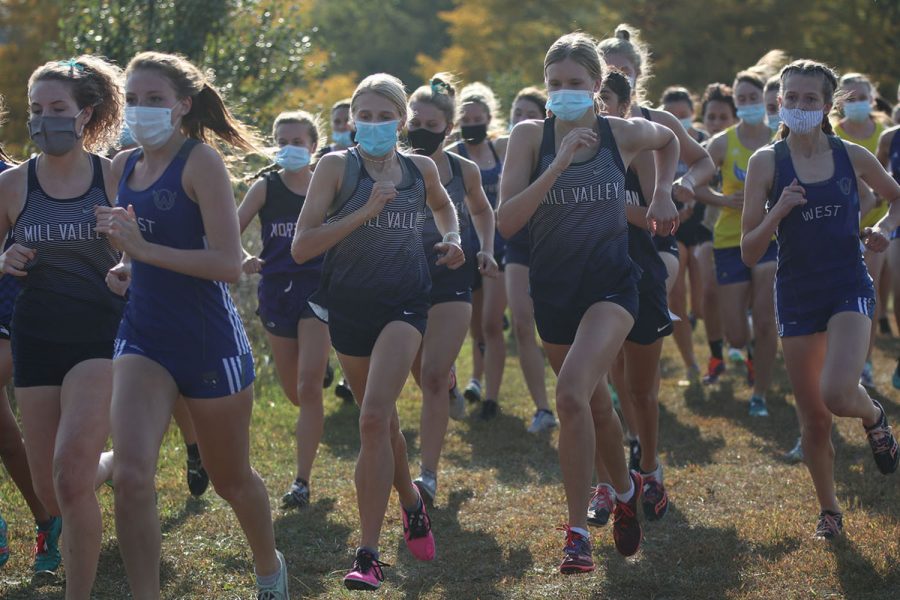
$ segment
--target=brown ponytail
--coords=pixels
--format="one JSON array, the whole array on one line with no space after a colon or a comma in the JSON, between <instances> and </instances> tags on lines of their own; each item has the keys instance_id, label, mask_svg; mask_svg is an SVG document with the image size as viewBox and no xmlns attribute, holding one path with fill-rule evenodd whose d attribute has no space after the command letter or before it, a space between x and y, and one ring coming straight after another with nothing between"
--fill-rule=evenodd
<instances>
[{"instance_id":1,"label":"brown ponytail","mask_svg":"<svg viewBox=\"0 0 900 600\"><path fill-rule=\"evenodd\" d=\"M258 136L231 113L220 94L213 85L213 76L210 72L205 73L185 58L181 56L156 52L141 52L130 61L125 76L139 69L150 69L158 71L171 82L179 98L192 97L192 108L182 119L181 130L186 137L199 140L210 145L215 145L213 135L230 147L248 152L262 153L261 146Z\"/></svg>"}]
</instances>

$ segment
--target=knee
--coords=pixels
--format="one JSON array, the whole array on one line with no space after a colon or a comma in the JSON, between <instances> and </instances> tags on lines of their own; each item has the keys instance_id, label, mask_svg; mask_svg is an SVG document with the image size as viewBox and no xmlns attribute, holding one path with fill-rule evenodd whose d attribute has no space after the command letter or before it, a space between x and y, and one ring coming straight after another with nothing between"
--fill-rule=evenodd
<instances>
[{"instance_id":1,"label":"knee","mask_svg":"<svg viewBox=\"0 0 900 600\"><path fill-rule=\"evenodd\" d=\"M80 501L85 496L93 493L94 474L80 471L65 463L54 466L53 485L57 501L60 506L64 506L70 504Z\"/></svg>"},{"instance_id":2,"label":"knee","mask_svg":"<svg viewBox=\"0 0 900 600\"><path fill-rule=\"evenodd\" d=\"M753 320L753 326L756 337L769 336L775 337L776 333L776 321L773 314L766 312L760 312L758 313L754 313Z\"/></svg>"},{"instance_id":3,"label":"knee","mask_svg":"<svg viewBox=\"0 0 900 600\"><path fill-rule=\"evenodd\" d=\"M532 320L524 317L514 318L514 332L518 346L529 343L533 343L534 337L534 324Z\"/></svg>"},{"instance_id":4,"label":"knee","mask_svg":"<svg viewBox=\"0 0 900 600\"><path fill-rule=\"evenodd\" d=\"M572 421L586 416L585 411L586 406L583 398L578 394L572 388L558 384L556 396L556 404L557 412L561 421Z\"/></svg>"},{"instance_id":5,"label":"knee","mask_svg":"<svg viewBox=\"0 0 900 600\"><path fill-rule=\"evenodd\" d=\"M503 332L502 315L498 319L485 319L482 326L485 338L491 338L502 337Z\"/></svg>"},{"instance_id":6,"label":"knee","mask_svg":"<svg viewBox=\"0 0 900 600\"><path fill-rule=\"evenodd\" d=\"M361 442L365 442L377 439L387 439L390 434L391 428L391 412L384 410L378 410L368 409L364 407L361 411L359 419L359 429Z\"/></svg>"},{"instance_id":7,"label":"knee","mask_svg":"<svg viewBox=\"0 0 900 600\"><path fill-rule=\"evenodd\" d=\"M0 436L0 456L6 461L16 458L24 454L24 447L22 439L18 431L16 430L8 433L4 432Z\"/></svg>"},{"instance_id":8,"label":"knee","mask_svg":"<svg viewBox=\"0 0 900 600\"><path fill-rule=\"evenodd\" d=\"M318 378L306 373L301 373L299 379L297 387L296 399L292 399L295 405L299 406L306 410L317 408L322 411L322 379Z\"/></svg>"},{"instance_id":9,"label":"knee","mask_svg":"<svg viewBox=\"0 0 900 600\"><path fill-rule=\"evenodd\" d=\"M238 501L246 491L253 479L260 477L252 468L248 467L245 472L237 472L230 470L226 473L216 473L210 472L210 480L217 494L227 502L233 504Z\"/></svg>"},{"instance_id":10,"label":"knee","mask_svg":"<svg viewBox=\"0 0 900 600\"><path fill-rule=\"evenodd\" d=\"M631 397L635 406L639 410L643 410L655 406L657 403L657 393L652 389L646 389L632 388L631 393Z\"/></svg>"},{"instance_id":11,"label":"knee","mask_svg":"<svg viewBox=\"0 0 900 600\"><path fill-rule=\"evenodd\" d=\"M429 395L437 395L442 392L446 392L449 386L449 371L442 371L429 367L423 367L420 379L423 392Z\"/></svg>"},{"instance_id":12,"label":"knee","mask_svg":"<svg viewBox=\"0 0 900 600\"><path fill-rule=\"evenodd\" d=\"M843 415L846 407L857 390L859 385L857 380L843 382L823 374L821 385L822 398L825 405L831 413L838 415Z\"/></svg>"},{"instance_id":13,"label":"knee","mask_svg":"<svg viewBox=\"0 0 900 600\"><path fill-rule=\"evenodd\" d=\"M807 415L803 417L801 428L801 436L805 443L810 443L818 445L831 439L832 419L831 414L821 411L811 415Z\"/></svg>"},{"instance_id":14,"label":"knee","mask_svg":"<svg viewBox=\"0 0 900 600\"><path fill-rule=\"evenodd\" d=\"M113 484L116 497L138 497L155 492L155 470L152 465L124 460L117 455L113 465Z\"/></svg>"}]
</instances>

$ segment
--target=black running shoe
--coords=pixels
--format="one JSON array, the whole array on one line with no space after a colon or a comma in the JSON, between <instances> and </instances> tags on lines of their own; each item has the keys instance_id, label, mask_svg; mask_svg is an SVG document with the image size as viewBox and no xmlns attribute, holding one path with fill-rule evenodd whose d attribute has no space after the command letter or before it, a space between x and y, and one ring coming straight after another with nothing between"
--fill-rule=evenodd
<instances>
[{"instance_id":1,"label":"black running shoe","mask_svg":"<svg viewBox=\"0 0 900 600\"><path fill-rule=\"evenodd\" d=\"M334 380L334 370L329 361L326 367L326 371L323 382L323 389L329 388L332 384Z\"/></svg>"},{"instance_id":2,"label":"black running shoe","mask_svg":"<svg viewBox=\"0 0 900 600\"><path fill-rule=\"evenodd\" d=\"M354 396L352 391L344 378L335 386L335 395L340 398L346 403L350 404L354 403Z\"/></svg>"},{"instance_id":3,"label":"black running shoe","mask_svg":"<svg viewBox=\"0 0 900 600\"><path fill-rule=\"evenodd\" d=\"M640 471L640 463L642 454L640 442L636 439L632 439L628 441L629 445L629 470L636 472Z\"/></svg>"},{"instance_id":4,"label":"black running shoe","mask_svg":"<svg viewBox=\"0 0 900 600\"><path fill-rule=\"evenodd\" d=\"M814 537L820 539L830 540L842 535L843 531L842 522L842 513L824 510L820 514Z\"/></svg>"},{"instance_id":5,"label":"black running shoe","mask_svg":"<svg viewBox=\"0 0 900 600\"><path fill-rule=\"evenodd\" d=\"M187 460L187 483L190 493L195 497L199 497L203 495L207 489L209 484L209 477L202 464L200 456L193 457L189 456Z\"/></svg>"},{"instance_id":6,"label":"black running shoe","mask_svg":"<svg viewBox=\"0 0 900 600\"><path fill-rule=\"evenodd\" d=\"M879 320L879 329L881 334L887 336L892 336L892 332L889 320L887 317L881 317Z\"/></svg>"},{"instance_id":7,"label":"black running shoe","mask_svg":"<svg viewBox=\"0 0 900 600\"><path fill-rule=\"evenodd\" d=\"M883 408L879 402L873 400L874 404L880 409L881 415L877 423L871 427L865 427L866 434L877 466L881 473L886 475L896 472L900 459L900 449L889 425Z\"/></svg>"},{"instance_id":8,"label":"black running shoe","mask_svg":"<svg viewBox=\"0 0 900 600\"><path fill-rule=\"evenodd\" d=\"M282 498L282 509L304 508L309 505L310 493L308 483L298 478L291 485L290 489Z\"/></svg>"},{"instance_id":9,"label":"black running shoe","mask_svg":"<svg viewBox=\"0 0 900 600\"><path fill-rule=\"evenodd\" d=\"M485 400L482 404L482 406L480 414L480 418L485 421L492 420L497 417L499 409L498 404L495 400Z\"/></svg>"},{"instance_id":10,"label":"black running shoe","mask_svg":"<svg viewBox=\"0 0 900 600\"><path fill-rule=\"evenodd\" d=\"M624 502L617 499L613 517L613 534L615 546L619 553L626 557L634 555L639 550L643 535L642 528L637 516L637 506L641 494L642 482L640 475L634 471L630 473L634 489L634 494L628 502Z\"/></svg>"}]
</instances>

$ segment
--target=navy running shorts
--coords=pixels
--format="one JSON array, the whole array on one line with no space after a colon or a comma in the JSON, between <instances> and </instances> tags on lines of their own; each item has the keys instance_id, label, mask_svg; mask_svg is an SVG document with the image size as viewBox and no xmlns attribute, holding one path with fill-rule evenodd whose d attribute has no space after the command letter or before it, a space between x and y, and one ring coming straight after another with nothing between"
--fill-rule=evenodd
<instances>
[{"instance_id":1,"label":"navy running shorts","mask_svg":"<svg viewBox=\"0 0 900 600\"><path fill-rule=\"evenodd\" d=\"M776 320L779 337L791 337L809 335L826 331L830 319L836 314L843 312L855 312L865 315L870 319L874 318L876 302L873 286L864 287L842 294L838 294L831 298L823 298L813 306L793 306L783 301L782 297L776 285L775 299L776 303Z\"/></svg>"},{"instance_id":2,"label":"navy running shorts","mask_svg":"<svg viewBox=\"0 0 900 600\"><path fill-rule=\"evenodd\" d=\"M714 249L714 260L718 285L726 285L747 282L751 281L751 268L743 263L740 246L730 248ZM765 253L757 264L763 264L777 260L777 242L771 241Z\"/></svg>"},{"instance_id":3,"label":"navy running shorts","mask_svg":"<svg viewBox=\"0 0 900 600\"><path fill-rule=\"evenodd\" d=\"M297 338L299 320L306 318L314 318L314 314L308 304L309 297L318 288L320 281L320 273L300 273L298 274L265 276L260 279L258 287L258 306L257 313L265 329L274 336L289 338Z\"/></svg>"}]
</instances>

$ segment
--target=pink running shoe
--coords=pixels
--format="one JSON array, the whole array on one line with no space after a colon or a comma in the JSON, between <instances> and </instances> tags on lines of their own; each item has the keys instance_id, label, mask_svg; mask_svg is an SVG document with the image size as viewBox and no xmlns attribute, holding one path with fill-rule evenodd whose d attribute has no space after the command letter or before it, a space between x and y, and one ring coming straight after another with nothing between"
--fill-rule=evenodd
<instances>
[{"instance_id":1,"label":"pink running shoe","mask_svg":"<svg viewBox=\"0 0 900 600\"><path fill-rule=\"evenodd\" d=\"M432 561L435 557L435 543L431 528L431 522L426 510L424 502L418 489L414 486L416 493L419 498L419 509L407 512L401 505L401 511L405 541L408 548L415 558L422 561Z\"/></svg>"},{"instance_id":2,"label":"pink running shoe","mask_svg":"<svg viewBox=\"0 0 900 600\"><path fill-rule=\"evenodd\" d=\"M382 567L390 566L374 558L370 551L364 548L358 548L354 560L351 570L344 576L343 581L346 588L350 590L361 590L370 591L377 590L384 580L384 575Z\"/></svg>"}]
</instances>

